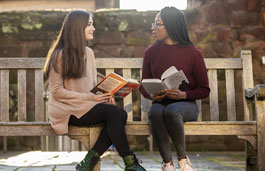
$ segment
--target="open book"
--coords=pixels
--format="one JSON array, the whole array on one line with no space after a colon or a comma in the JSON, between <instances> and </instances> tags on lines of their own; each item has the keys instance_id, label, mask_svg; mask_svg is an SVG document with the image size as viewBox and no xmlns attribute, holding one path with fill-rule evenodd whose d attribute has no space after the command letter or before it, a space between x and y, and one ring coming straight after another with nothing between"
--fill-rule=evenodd
<instances>
[{"instance_id":1,"label":"open book","mask_svg":"<svg viewBox=\"0 0 265 171\"><path fill-rule=\"evenodd\" d=\"M96 94L111 93L116 98L123 98L133 91L133 90L139 86L139 84L137 80L129 79L126 80L126 79L119 75L113 72L108 75L91 90L92 93Z\"/></svg>"},{"instance_id":2,"label":"open book","mask_svg":"<svg viewBox=\"0 0 265 171\"><path fill-rule=\"evenodd\" d=\"M141 83L144 88L149 94L153 94L164 89L174 89L179 88L179 87L183 82L189 83L189 82L184 73L182 70L178 71L175 66L171 66L162 74L161 79L143 79Z\"/></svg>"}]
</instances>

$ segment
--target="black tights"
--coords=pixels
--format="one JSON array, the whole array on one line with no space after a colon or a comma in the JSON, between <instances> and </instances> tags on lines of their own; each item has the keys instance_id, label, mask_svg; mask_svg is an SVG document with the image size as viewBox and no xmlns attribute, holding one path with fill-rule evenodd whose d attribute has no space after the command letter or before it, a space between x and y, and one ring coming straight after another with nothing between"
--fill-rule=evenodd
<instances>
[{"instance_id":1,"label":"black tights","mask_svg":"<svg viewBox=\"0 0 265 171\"><path fill-rule=\"evenodd\" d=\"M69 122L70 125L81 126L88 126L96 124L103 123L105 124L93 148L92 149L97 152L101 155L113 144L116 148L119 153L120 156L123 157L132 154L132 153L129 148L128 142L125 130L125 126L127 119L127 114L124 110L120 109L116 106L108 104L97 104L97 105L93 107L93 108L80 118L78 120L75 116L71 115Z\"/></svg>"}]
</instances>

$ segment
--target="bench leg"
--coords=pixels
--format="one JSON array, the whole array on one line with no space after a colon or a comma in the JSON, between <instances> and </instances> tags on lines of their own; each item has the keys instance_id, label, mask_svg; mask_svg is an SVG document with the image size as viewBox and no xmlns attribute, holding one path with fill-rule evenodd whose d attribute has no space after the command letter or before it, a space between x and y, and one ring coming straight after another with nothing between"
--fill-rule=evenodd
<instances>
[{"instance_id":1,"label":"bench leg","mask_svg":"<svg viewBox=\"0 0 265 171\"><path fill-rule=\"evenodd\" d=\"M256 163L257 159L256 161L257 152L253 149L251 144L247 141L245 143L246 159L246 171L256 171L257 169L257 161Z\"/></svg>"},{"instance_id":2,"label":"bench leg","mask_svg":"<svg viewBox=\"0 0 265 171\"><path fill-rule=\"evenodd\" d=\"M6 152L7 152L7 137L5 135L3 138L3 151Z\"/></svg>"},{"instance_id":3,"label":"bench leg","mask_svg":"<svg viewBox=\"0 0 265 171\"><path fill-rule=\"evenodd\" d=\"M90 130L90 148L92 148L96 142L96 140L97 140L100 133L102 129L101 127L91 127ZM95 166L94 171L100 171L100 162L97 162L99 163Z\"/></svg>"},{"instance_id":4,"label":"bench leg","mask_svg":"<svg viewBox=\"0 0 265 171\"><path fill-rule=\"evenodd\" d=\"M97 140L102 128L98 126L99 127L90 127L89 132L89 136L81 136L69 135L70 138L80 141L85 147L87 151L93 147L96 141ZM100 162L97 162L99 163L95 166L94 171L100 171Z\"/></svg>"},{"instance_id":5,"label":"bench leg","mask_svg":"<svg viewBox=\"0 0 265 171\"><path fill-rule=\"evenodd\" d=\"M246 166L246 171L256 171L257 165L256 159L257 153L256 154L257 146L257 140L256 136L236 136L240 139L242 139L246 140L245 144L246 160L246 164L245 168Z\"/></svg>"},{"instance_id":6,"label":"bench leg","mask_svg":"<svg viewBox=\"0 0 265 171\"><path fill-rule=\"evenodd\" d=\"M264 163L265 155L265 100L257 100L256 103L256 107L257 125L257 157L258 171L264 171L265 169L265 161Z\"/></svg>"},{"instance_id":7,"label":"bench leg","mask_svg":"<svg viewBox=\"0 0 265 171\"><path fill-rule=\"evenodd\" d=\"M153 136L151 134L149 137L149 152L153 152Z\"/></svg>"}]
</instances>

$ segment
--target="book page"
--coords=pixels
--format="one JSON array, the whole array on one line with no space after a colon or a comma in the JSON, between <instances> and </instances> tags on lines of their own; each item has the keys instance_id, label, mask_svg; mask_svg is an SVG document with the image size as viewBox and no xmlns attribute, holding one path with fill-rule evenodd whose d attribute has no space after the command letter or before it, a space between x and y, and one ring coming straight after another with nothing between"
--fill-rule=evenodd
<instances>
[{"instance_id":1,"label":"book page","mask_svg":"<svg viewBox=\"0 0 265 171\"><path fill-rule=\"evenodd\" d=\"M176 73L175 73L172 75L164 79L163 81L166 86L166 88L170 89L174 89L179 88L179 87L182 83L184 80L186 83L190 83L189 82L185 75L183 71L181 71L183 70L179 71Z\"/></svg>"},{"instance_id":2,"label":"book page","mask_svg":"<svg viewBox=\"0 0 265 171\"><path fill-rule=\"evenodd\" d=\"M166 71L165 70L161 77L161 80L163 80L168 77L178 72L178 71L175 66L173 66L169 67Z\"/></svg>"},{"instance_id":3,"label":"book page","mask_svg":"<svg viewBox=\"0 0 265 171\"><path fill-rule=\"evenodd\" d=\"M116 89L116 88L122 84L122 81L116 79L111 77L107 77L99 86L98 84L98 88L99 88L107 92L111 92Z\"/></svg>"}]
</instances>

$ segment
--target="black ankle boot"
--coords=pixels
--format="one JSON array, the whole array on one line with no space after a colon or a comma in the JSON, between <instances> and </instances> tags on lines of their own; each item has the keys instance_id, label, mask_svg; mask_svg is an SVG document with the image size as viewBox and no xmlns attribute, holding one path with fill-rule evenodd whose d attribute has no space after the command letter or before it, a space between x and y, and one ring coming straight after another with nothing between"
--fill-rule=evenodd
<instances>
[{"instance_id":1,"label":"black ankle boot","mask_svg":"<svg viewBox=\"0 0 265 171\"><path fill-rule=\"evenodd\" d=\"M97 164L100 159L100 154L94 151L95 150L92 150L88 151L88 152L85 157L76 167L76 171L93 171L94 168L96 164Z\"/></svg>"},{"instance_id":2,"label":"black ankle boot","mask_svg":"<svg viewBox=\"0 0 265 171\"><path fill-rule=\"evenodd\" d=\"M123 158L125 165L125 170L123 171L147 171L138 163L143 161L138 160L135 155L136 154L131 154L133 155L129 155L124 157Z\"/></svg>"}]
</instances>

